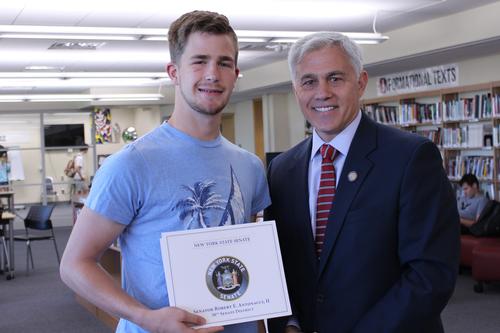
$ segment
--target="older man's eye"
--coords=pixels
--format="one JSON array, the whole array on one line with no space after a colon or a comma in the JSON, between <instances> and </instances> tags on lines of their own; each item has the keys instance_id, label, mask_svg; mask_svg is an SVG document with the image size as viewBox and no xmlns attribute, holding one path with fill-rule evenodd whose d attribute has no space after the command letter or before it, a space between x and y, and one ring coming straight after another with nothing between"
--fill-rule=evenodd
<instances>
[{"instance_id":1,"label":"older man's eye","mask_svg":"<svg viewBox=\"0 0 500 333\"><path fill-rule=\"evenodd\" d=\"M312 86L315 82L315 80L304 80L306 81L302 81L302 86Z\"/></svg>"}]
</instances>

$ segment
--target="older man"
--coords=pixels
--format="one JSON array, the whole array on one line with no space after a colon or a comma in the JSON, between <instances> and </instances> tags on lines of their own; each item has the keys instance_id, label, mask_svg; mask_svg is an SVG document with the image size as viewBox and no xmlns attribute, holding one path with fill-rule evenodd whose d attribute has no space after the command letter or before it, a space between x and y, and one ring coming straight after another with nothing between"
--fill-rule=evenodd
<instances>
[{"instance_id":1,"label":"older man","mask_svg":"<svg viewBox=\"0 0 500 333\"><path fill-rule=\"evenodd\" d=\"M360 112L360 100L369 79L362 67L361 50L352 40L338 33L317 33L305 37L294 44L289 54L289 62L296 99L305 117L314 127L313 135L273 160L268 171L272 205L266 212L266 217L276 219L293 313L293 317L270 321L270 332L293 332L350 333L363 332L434 333L443 332L440 315L453 291L458 267L459 249L459 221L454 194L443 168L439 150L427 139L373 122Z\"/></svg>"}]
</instances>

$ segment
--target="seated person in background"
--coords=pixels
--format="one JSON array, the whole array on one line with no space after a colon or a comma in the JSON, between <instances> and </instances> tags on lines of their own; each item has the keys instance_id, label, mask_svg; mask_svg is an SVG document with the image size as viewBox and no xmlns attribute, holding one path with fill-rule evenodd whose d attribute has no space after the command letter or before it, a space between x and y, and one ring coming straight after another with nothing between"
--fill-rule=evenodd
<instances>
[{"instance_id":1,"label":"seated person in background","mask_svg":"<svg viewBox=\"0 0 500 333\"><path fill-rule=\"evenodd\" d=\"M489 199L479 191L479 182L477 178L474 174L465 174L459 182L462 189L462 194L458 200L458 209L460 217L460 221L462 228L462 233L467 233L467 229L476 222Z\"/></svg>"}]
</instances>

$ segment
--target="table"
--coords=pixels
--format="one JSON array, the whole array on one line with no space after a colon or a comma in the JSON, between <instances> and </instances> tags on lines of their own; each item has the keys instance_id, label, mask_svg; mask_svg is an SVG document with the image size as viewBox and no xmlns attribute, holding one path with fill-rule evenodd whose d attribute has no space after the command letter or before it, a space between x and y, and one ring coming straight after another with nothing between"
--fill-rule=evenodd
<instances>
[{"instance_id":1,"label":"table","mask_svg":"<svg viewBox=\"0 0 500 333\"><path fill-rule=\"evenodd\" d=\"M8 210L3 212L2 218L9 221L9 258L10 264L9 271L7 277L8 280L13 279L15 270L14 247L14 243L13 228L14 230L13 222L16 216L11 212L14 212L14 192L10 191L0 191L0 198L7 198L8 204Z\"/></svg>"},{"instance_id":2,"label":"table","mask_svg":"<svg viewBox=\"0 0 500 333\"><path fill-rule=\"evenodd\" d=\"M10 264L8 267L7 276L7 280L14 278L14 251L13 226L13 222L16 216L10 212L4 211L2 214L1 218L4 220L8 220L9 221L8 225L9 235L9 260ZM6 269L5 271L6 266L2 267L0 267L5 273ZM5 224L1 227L4 228L4 235L5 233Z\"/></svg>"}]
</instances>

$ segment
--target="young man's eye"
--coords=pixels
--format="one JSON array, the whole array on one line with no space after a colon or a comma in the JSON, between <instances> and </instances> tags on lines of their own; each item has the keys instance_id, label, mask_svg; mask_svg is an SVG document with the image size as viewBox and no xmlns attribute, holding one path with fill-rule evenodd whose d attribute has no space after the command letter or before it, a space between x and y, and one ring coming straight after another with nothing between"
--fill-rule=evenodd
<instances>
[{"instance_id":1,"label":"young man's eye","mask_svg":"<svg viewBox=\"0 0 500 333\"><path fill-rule=\"evenodd\" d=\"M218 64L220 65L219 66L223 67L232 68L232 63L226 62L222 62Z\"/></svg>"}]
</instances>

